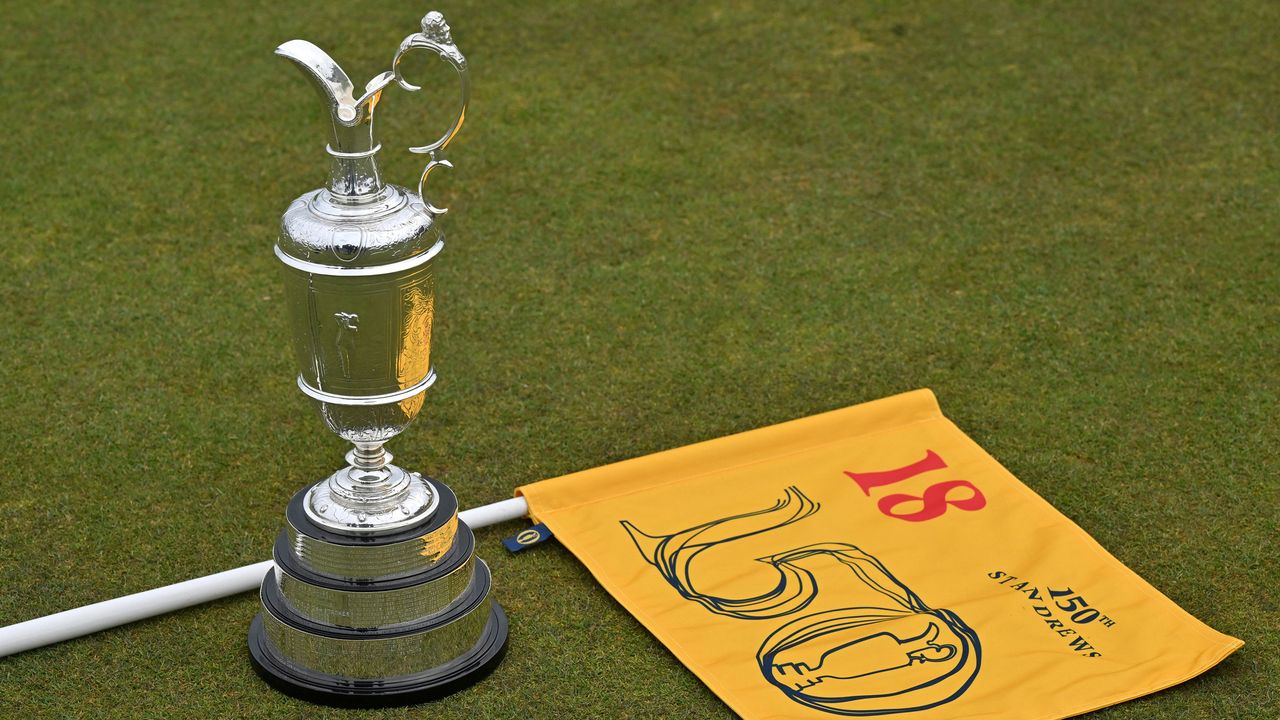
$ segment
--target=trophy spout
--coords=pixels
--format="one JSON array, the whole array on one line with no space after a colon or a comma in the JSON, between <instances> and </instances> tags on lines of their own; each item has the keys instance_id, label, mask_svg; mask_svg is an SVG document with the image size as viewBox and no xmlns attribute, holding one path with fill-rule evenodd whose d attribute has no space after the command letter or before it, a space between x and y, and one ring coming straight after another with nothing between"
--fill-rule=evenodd
<instances>
[{"instance_id":1,"label":"trophy spout","mask_svg":"<svg viewBox=\"0 0 1280 720\"><path fill-rule=\"evenodd\" d=\"M347 156L375 152L377 147L373 131L373 111L384 88L396 78L392 72L383 72L372 79L358 98L355 94L355 87L347 73L323 50L309 41L297 39L283 43L275 49L275 54L292 61L310 81L325 102L332 128L331 152Z\"/></svg>"}]
</instances>

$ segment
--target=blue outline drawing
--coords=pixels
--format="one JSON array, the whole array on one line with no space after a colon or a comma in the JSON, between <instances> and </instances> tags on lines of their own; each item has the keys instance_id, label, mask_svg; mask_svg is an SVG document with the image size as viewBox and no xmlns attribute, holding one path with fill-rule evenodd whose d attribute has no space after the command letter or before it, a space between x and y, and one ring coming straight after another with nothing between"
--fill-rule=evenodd
<instances>
[{"instance_id":1,"label":"blue outline drawing","mask_svg":"<svg viewBox=\"0 0 1280 720\"><path fill-rule=\"evenodd\" d=\"M843 541L816 543L755 559L773 567L779 578L771 589L756 596L737 598L715 595L708 588L696 589L690 568L695 557L712 547L777 530L816 514L821 508L794 486L785 489L783 498L770 507L706 522L668 535L649 535L625 520L620 521L641 554L680 595L721 616L754 621L794 616L809 607L821 592L814 569L831 568L831 560L849 573L836 575L882 596L884 607L847 607L800 616L775 629L763 642L755 659L764 678L795 702L818 711L847 716L870 716L919 711L947 703L962 695L976 678L982 660L978 635L951 610L930 608L873 556ZM827 577L826 600L838 600L842 589Z\"/></svg>"},{"instance_id":2,"label":"blue outline drawing","mask_svg":"<svg viewBox=\"0 0 1280 720\"><path fill-rule=\"evenodd\" d=\"M704 593L694 589L689 567L698 555L713 547L787 526L815 513L820 508L795 487L787 487L784 498L768 508L715 520L668 535L655 536L644 533L627 520L621 522L645 560L655 566L669 584L686 599L700 603L713 613L741 619L766 619L784 616L805 608L812 602L817 592L816 580L812 572L794 565L786 553L757 560L771 565L778 571L779 579L772 589L756 596L744 598L729 598Z\"/></svg>"},{"instance_id":3,"label":"blue outline drawing","mask_svg":"<svg viewBox=\"0 0 1280 720\"><path fill-rule=\"evenodd\" d=\"M913 611L889 608L858 607L833 610L802 617L781 627L766 638L756 657L762 675L792 700L814 709L845 716L873 716L924 710L950 702L967 691L980 669L981 649L976 633L950 610L921 608Z\"/></svg>"}]
</instances>

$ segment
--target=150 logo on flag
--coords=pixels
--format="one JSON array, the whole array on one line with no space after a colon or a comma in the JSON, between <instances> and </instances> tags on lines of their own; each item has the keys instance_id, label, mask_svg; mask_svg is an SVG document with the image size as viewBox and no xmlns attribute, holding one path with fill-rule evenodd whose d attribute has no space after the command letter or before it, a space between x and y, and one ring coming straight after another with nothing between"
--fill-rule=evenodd
<instances>
[{"instance_id":1,"label":"150 logo on flag","mask_svg":"<svg viewBox=\"0 0 1280 720\"><path fill-rule=\"evenodd\" d=\"M742 554L741 563L765 563L777 577L769 590L753 596L722 596L694 565L695 558L712 549L720 551L766 534L774 534L820 512L821 506L793 485L771 506L715 519L665 535L650 535L626 520L620 521L642 556L683 597L718 615L749 621L787 620L764 638L755 658L763 677L795 703L835 715L866 716L916 711L947 703L963 694L977 675L982 659L977 634L951 610L931 608L878 560L855 545L835 539L783 549L763 557ZM918 522L938 517L950 507L974 511L986 505L981 492L966 480L953 480L930 485L921 496L893 494L880 498L878 509L891 517ZM889 472L847 473L866 493L947 465L931 450L921 462ZM959 486L969 488L970 495L958 499L948 495ZM909 502L923 503L918 510L901 510ZM785 544L787 533L776 537Z\"/></svg>"}]
</instances>

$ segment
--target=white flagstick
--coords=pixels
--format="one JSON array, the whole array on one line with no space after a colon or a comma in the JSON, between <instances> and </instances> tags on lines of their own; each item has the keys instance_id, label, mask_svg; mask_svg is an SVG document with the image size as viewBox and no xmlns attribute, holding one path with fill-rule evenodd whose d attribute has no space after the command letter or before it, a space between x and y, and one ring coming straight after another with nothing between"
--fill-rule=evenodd
<instances>
[{"instance_id":1,"label":"white flagstick","mask_svg":"<svg viewBox=\"0 0 1280 720\"><path fill-rule=\"evenodd\" d=\"M0 628L0 657L47 645L258 588L274 561L269 560L258 563L61 612ZM474 529L525 516L528 512L527 502L522 496L459 512L459 519Z\"/></svg>"}]
</instances>

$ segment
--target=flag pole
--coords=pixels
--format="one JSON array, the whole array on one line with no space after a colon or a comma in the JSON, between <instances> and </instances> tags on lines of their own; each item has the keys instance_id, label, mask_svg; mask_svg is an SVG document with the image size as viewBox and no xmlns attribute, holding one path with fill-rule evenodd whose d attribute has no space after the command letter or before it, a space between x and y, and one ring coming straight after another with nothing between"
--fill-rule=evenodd
<instances>
[{"instance_id":1,"label":"flag pole","mask_svg":"<svg viewBox=\"0 0 1280 720\"><path fill-rule=\"evenodd\" d=\"M257 563L65 611L0 628L0 657L44 646L258 588L267 572L274 565L272 560ZM473 529L523 517L528 514L528 505L523 496L461 511L457 517Z\"/></svg>"}]
</instances>

